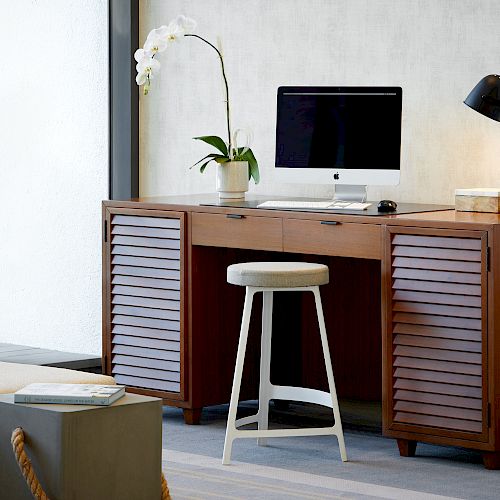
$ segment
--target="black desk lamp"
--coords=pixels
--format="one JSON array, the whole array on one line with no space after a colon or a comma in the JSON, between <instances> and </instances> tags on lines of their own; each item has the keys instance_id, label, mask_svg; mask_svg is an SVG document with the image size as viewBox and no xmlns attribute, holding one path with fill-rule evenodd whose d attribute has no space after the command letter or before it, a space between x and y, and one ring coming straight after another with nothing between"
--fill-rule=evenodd
<instances>
[{"instance_id":1,"label":"black desk lamp","mask_svg":"<svg viewBox=\"0 0 500 500\"><path fill-rule=\"evenodd\" d=\"M489 75L481 79L479 82L470 93L464 102L466 105L487 117L500 122L500 76L496 75Z\"/></svg>"}]
</instances>

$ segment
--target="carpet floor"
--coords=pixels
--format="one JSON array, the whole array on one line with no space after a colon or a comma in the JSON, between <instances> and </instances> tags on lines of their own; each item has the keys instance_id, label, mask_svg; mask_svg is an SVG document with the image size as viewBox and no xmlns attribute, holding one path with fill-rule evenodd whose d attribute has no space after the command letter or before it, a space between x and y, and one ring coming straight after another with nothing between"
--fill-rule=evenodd
<instances>
[{"instance_id":1,"label":"carpet floor","mask_svg":"<svg viewBox=\"0 0 500 500\"><path fill-rule=\"evenodd\" d=\"M231 466L222 466L221 461L228 407L225 405L203 409L201 426L184 426L181 409L164 407L163 442L164 469L173 499L304 499L347 498L354 499L377 498L428 500L450 498L473 499L500 499L500 471L489 471L483 468L480 453L458 448L437 446L419 443L416 458L400 458L395 440L384 438L380 432L380 410L378 405L358 405L348 402L341 402L346 444L349 462L341 463L336 437L330 436L270 439L267 447L258 447L254 439L239 439L234 442ZM270 416L271 428L322 425L329 424L330 415L321 408L292 403L288 409L272 409ZM240 405L238 416L250 415L256 412L256 402L247 402Z\"/></svg>"}]
</instances>

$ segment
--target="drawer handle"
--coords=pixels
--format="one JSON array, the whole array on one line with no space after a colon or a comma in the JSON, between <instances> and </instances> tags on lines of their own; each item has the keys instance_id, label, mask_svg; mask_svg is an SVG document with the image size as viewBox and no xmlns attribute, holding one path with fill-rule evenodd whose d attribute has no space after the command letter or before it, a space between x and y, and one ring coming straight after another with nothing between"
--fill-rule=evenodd
<instances>
[{"instance_id":1,"label":"drawer handle","mask_svg":"<svg viewBox=\"0 0 500 500\"><path fill-rule=\"evenodd\" d=\"M341 224L340 222L336 221L321 221L320 224L325 225L337 225Z\"/></svg>"},{"instance_id":2,"label":"drawer handle","mask_svg":"<svg viewBox=\"0 0 500 500\"><path fill-rule=\"evenodd\" d=\"M237 219L243 219L244 217L243 215L237 214L226 214L227 219L228 218Z\"/></svg>"}]
</instances>

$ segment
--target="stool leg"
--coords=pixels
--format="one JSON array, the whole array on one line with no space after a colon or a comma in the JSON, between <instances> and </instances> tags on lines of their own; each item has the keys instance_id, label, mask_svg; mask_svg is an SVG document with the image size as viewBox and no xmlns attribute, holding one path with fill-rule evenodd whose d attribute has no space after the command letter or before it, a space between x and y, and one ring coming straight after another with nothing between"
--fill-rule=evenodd
<instances>
[{"instance_id":1,"label":"stool leg","mask_svg":"<svg viewBox=\"0 0 500 500\"><path fill-rule=\"evenodd\" d=\"M328 341L327 336L319 287L315 286L312 290L314 294L318 320L322 346L326 369L328 382L332 401L332 407L335 421L333 426L336 427L336 434L338 441L341 458L343 462L347 462L347 456L344 439L340 413L338 402L332 367Z\"/></svg>"},{"instance_id":2,"label":"stool leg","mask_svg":"<svg viewBox=\"0 0 500 500\"><path fill-rule=\"evenodd\" d=\"M222 463L226 465L230 463L232 444L236 434L236 418L244 361L250 320L254 291L251 287L247 287L246 292L239 340L236 361L228 418L227 424Z\"/></svg>"},{"instance_id":3,"label":"stool leg","mask_svg":"<svg viewBox=\"0 0 500 500\"><path fill-rule=\"evenodd\" d=\"M262 323L261 351L260 366L259 398L258 425L258 430L268 430L268 422L269 404L271 391L270 382L271 347L272 331L273 291L263 291ZM257 444L264 447L267 443L267 438L257 438Z\"/></svg>"}]
</instances>

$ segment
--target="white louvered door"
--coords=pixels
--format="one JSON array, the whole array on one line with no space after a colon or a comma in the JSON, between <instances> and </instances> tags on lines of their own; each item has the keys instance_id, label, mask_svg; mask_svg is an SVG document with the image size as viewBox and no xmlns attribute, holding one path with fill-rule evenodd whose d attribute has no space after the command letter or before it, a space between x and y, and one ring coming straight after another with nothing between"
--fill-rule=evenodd
<instances>
[{"instance_id":1,"label":"white louvered door","mask_svg":"<svg viewBox=\"0 0 500 500\"><path fill-rule=\"evenodd\" d=\"M110 371L118 383L142 390L166 393L181 396L182 388L183 277L184 239L184 214L175 212L163 213L154 212L150 215L143 215L146 211L111 210L108 216L108 247L107 318L108 328L107 343Z\"/></svg>"}]
</instances>

